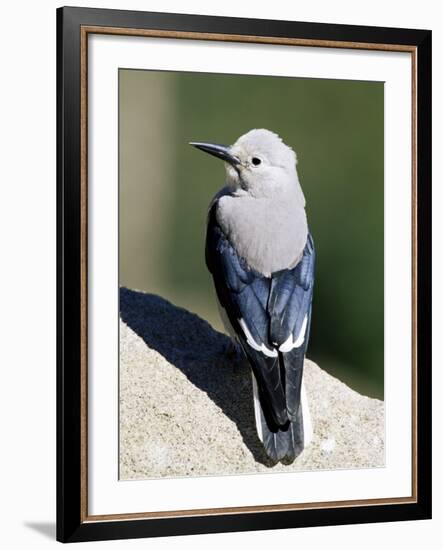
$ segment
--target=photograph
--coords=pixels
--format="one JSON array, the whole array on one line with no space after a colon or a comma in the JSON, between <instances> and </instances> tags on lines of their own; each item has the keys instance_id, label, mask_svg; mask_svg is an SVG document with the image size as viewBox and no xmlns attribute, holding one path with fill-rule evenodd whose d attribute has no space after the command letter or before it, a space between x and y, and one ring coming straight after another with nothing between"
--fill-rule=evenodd
<instances>
[{"instance_id":1,"label":"photograph","mask_svg":"<svg viewBox=\"0 0 443 550\"><path fill-rule=\"evenodd\" d=\"M119 406L119 480L277 473L300 471L381 468L385 465L384 362L384 81L374 81L132 69L121 67L118 72Z\"/></svg>"}]
</instances>

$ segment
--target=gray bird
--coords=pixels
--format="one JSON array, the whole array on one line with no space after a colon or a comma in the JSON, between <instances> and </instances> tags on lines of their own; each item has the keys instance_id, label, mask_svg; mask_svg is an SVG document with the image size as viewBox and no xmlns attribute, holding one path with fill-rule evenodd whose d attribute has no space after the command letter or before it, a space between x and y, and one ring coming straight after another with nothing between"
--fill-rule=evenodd
<instances>
[{"instance_id":1,"label":"gray bird","mask_svg":"<svg viewBox=\"0 0 443 550\"><path fill-rule=\"evenodd\" d=\"M305 209L305 201L296 170L296 154L276 134L265 129L253 129L241 137L231 146L210 143L190 142L192 146L224 160L226 170L226 186L215 195L209 207L206 238L206 264L213 278L221 316L226 329L242 351L251 367L256 428L268 456L274 461L292 462L301 452L312 438L312 428L303 379L303 364L309 337L314 277L315 249L308 227Z\"/></svg>"}]
</instances>

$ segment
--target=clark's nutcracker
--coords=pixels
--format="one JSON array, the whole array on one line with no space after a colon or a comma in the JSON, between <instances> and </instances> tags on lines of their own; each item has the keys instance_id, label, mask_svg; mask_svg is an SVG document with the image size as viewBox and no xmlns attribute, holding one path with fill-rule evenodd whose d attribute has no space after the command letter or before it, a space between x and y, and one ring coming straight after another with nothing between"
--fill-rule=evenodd
<instances>
[{"instance_id":1,"label":"clark's nutcracker","mask_svg":"<svg viewBox=\"0 0 443 550\"><path fill-rule=\"evenodd\" d=\"M252 369L253 395L257 433L269 457L274 461L292 462L309 442L312 436L312 427L302 378L304 358L309 336L314 276L315 251L305 212L305 200L296 171L296 154L276 134L264 129L254 129L242 136L231 146L210 143L190 142L192 146L224 160L226 169L226 186L215 195L209 209L206 239L206 264L212 275L219 304L221 317L228 332L241 349Z\"/></svg>"}]
</instances>

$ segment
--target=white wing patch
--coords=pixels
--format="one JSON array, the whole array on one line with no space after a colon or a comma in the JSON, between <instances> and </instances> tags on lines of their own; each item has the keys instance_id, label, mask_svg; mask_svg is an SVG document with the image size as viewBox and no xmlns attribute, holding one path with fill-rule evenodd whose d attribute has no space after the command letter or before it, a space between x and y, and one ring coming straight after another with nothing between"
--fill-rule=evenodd
<instances>
[{"instance_id":1,"label":"white wing patch","mask_svg":"<svg viewBox=\"0 0 443 550\"><path fill-rule=\"evenodd\" d=\"M299 347L304 343L306 330L307 326L307 319L308 321L307 315L305 315L300 331L299 335L295 341L294 341L291 333L288 338L284 343L280 345L279 350L282 352L288 352L295 348Z\"/></svg>"},{"instance_id":2,"label":"white wing patch","mask_svg":"<svg viewBox=\"0 0 443 550\"><path fill-rule=\"evenodd\" d=\"M244 320L245 319L239 319L239 323L246 337L247 342L249 346L256 350L261 352L265 355L269 357L277 357L278 355L277 350L267 348L264 344L258 345L256 341L253 338Z\"/></svg>"}]
</instances>

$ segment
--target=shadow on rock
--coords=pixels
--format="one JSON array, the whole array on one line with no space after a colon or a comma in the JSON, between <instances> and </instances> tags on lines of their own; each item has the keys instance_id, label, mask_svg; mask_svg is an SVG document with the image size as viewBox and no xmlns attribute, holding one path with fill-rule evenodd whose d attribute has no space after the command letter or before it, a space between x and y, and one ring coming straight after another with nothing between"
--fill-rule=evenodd
<instances>
[{"instance_id":1,"label":"shadow on rock","mask_svg":"<svg viewBox=\"0 0 443 550\"><path fill-rule=\"evenodd\" d=\"M122 320L152 349L157 351L171 364L180 369L194 386L205 392L222 411L236 424L245 444L253 454L255 460L269 467L274 466L266 455L256 432L253 405L251 376L248 367L238 359L229 358L228 350L230 341L228 337L216 331L205 321L189 311L175 306L159 296L120 288L120 315Z\"/></svg>"}]
</instances>

